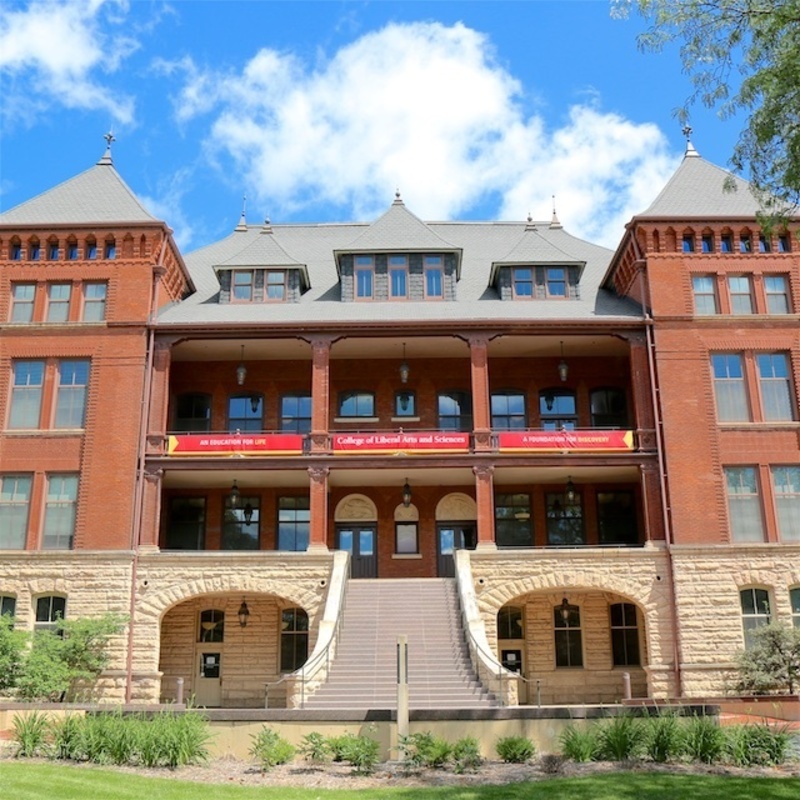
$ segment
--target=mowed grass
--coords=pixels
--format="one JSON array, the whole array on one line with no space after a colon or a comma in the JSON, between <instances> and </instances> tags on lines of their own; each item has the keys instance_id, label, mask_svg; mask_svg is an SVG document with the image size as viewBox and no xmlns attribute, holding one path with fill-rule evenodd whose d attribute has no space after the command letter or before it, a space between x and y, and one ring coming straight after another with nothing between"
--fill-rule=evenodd
<instances>
[{"instance_id":1,"label":"mowed grass","mask_svg":"<svg viewBox=\"0 0 800 800\"><path fill-rule=\"evenodd\" d=\"M763 778L637 773L622 772L582 778L553 778L539 782L493 786L414 788L379 788L359 790L327 790L303 788L232 786L147 777L91 767L5 761L0 764L0 797L16 800L191 800L327 800L352 800L358 798L378 800L687 800L796 800L800 795L800 779Z\"/></svg>"}]
</instances>

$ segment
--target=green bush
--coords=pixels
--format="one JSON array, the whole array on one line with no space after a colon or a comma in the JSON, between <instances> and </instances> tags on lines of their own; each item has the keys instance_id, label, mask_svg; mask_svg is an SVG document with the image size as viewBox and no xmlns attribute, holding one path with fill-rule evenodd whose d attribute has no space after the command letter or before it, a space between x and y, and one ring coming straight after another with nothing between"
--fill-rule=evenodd
<instances>
[{"instance_id":1,"label":"green bush","mask_svg":"<svg viewBox=\"0 0 800 800\"><path fill-rule=\"evenodd\" d=\"M67 714L62 717L54 719L50 725L51 744L50 749L50 757L57 759L72 760L79 760L81 748L83 723L83 717L73 714Z\"/></svg>"},{"instance_id":2,"label":"green bush","mask_svg":"<svg viewBox=\"0 0 800 800\"><path fill-rule=\"evenodd\" d=\"M680 758L684 751L684 727L677 716L671 713L667 713L647 718L644 723L644 752L651 760L657 763L665 763Z\"/></svg>"},{"instance_id":3,"label":"green bush","mask_svg":"<svg viewBox=\"0 0 800 800\"><path fill-rule=\"evenodd\" d=\"M685 753L691 760L709 764L719 761L723 753L725 742L725 735L714 718L705 716L693 716L686 725L684 743Z\"/></svg>"},{"instance_id":4,"label":"green bush","mask_svg":"<svg viewBox=\"0 0 800 800\"><path fill-rule=\"evenodd\" d=\"M452 750L452 756L454 763L454 771L459 774L477 771L483 763L483 758L481 755L478 741L473 737L463 737L454 744Z\"/></svg>"},{"instance_id":5,"label":"green bush","mask_svg":"<svg viewBox=\"0 0 800 800\"><path fill-rule=\"evenodd\" d=\"M416 768L425 767L438 768L443 766L450 760L452 753L452 745L443 738L434 736L430 731L423 731L401 738L400 746L405 753L405 763L407 767Z\"/></svg>"},{"instance_id":6,"label":"green bush","mask_svg":"<svg viewBox=\"0 0 800 800\"><path fill-rule=\"evenodd\" d=\"M365 735L337 737L344 740L341 745L341 760L350 763L357 774L371 774L379 761L379 746L378 742Z\"/></svg>"},{"instance_id":7,"label":"green bush","mask_svg":"<svg viewBox=\"0 0 800 800\"><path fill-rule=\"evenodd\" d=\"M347 761L346 754L352 746L352 741L358 737L351 733L346 733L339 736L328 737L327 742L334 762L343 762Z\"/></svg>"},{"instance_id":8,"label":"green bush","mask_svg":"<svg viewBox=\"0 0 800 800\"><path fill-rule=\"evenodd\" d=\"M508 763L525 763L534 757L536 753L536 749L534 744L529 738L522 736L508 736L498 740L495 747L497 753L501 760Z\"/></svg>"},{"instance_id":9,"label":"green bush","mask_svg":"<svg viewBox=\"0 0 800 800\"><path fill-rule=\"evenodd\" d=\"M148 753L153 761L152 766L163 766L171 768L207 761L208 755L207 745L210 735L206 718L196 710L183 713L176 713L168 710L151 717L142 719L138 733L140 756L144 762L144 754Z\"/></svg>"},{"instance_id":10,"label":"green bush","mask_svg":"<svg viewBox=\"0 0 800 800\"><path fill-rule=\"evenodd\" d=\"M303 737L298 749L301 754L305 759L314 763L324 763L332 759L333 753L331 745L329 740L321 734L317 732L312 732Z\"/></svg>"},{"instance_id":11,"label":"green bush","mask_svg":"<svg viewBox=\"0 0 800 800\"><path fill-rule=\"evenodd\" d=\"M49 717L41 711L34 711L24 715L15 715L13 719L13 738L17 745L16 756L21 757L33 757L39 755L44 755L49 733Z\"/></svg>"},{"instance_id":12,"label":"green bush","mask_svg":"<svg viewBox=\"0 0 800 800\"><path fill-rule=\"evenodd\" d=\"M563 757L578 762L587 762L598 758L598 744L597 731L595 727L580 727L571 724L561 733L560 740Z\"/></svg>"},{"instance_id":13,"label":"green bush","mask_svg":"<svg viewBox=\"0 0 800 800\"><path fill-rule=\"evenodd\" d=\"M13 616L7 614L0 616L0 695L10 692L15 687L24 663L25 650L28 637L25 631L15 629Z\"/></svg>"},{"instance_id":14,"label":"green bush","mask_svg":"<svg viewBox=\"0 0 800 800\"><path fill-rule=\"evenodd\" d=\"M598 736L598 756L599 760L620 761L627 761L639 757L642 751L642 730L641 721L627 714L621 714L605 722L600 726Z\"/></svg>"},{"instance_id":15,"label":"green bush","mask_svg":"<svg viewBox=\"0 0 800 800\"><path fill-rule=\"evenodd\" d=\"M783 764L787 757L791 740L791 735L786 727L775 727L765 723L732 726L723 730L725 738L724 752L727 760L737 766L745 767L758 766L770 766Z\"/></svg>"},{"instance_id":16,"label":"green bush","mask_svg":"<svg viewBox=\"0 0 800 800\"><path fill-rule=\"evenodd\" d=\"M750 631L752 641L750 646L737 655L739 670L738 692L743 693L763 694L773 692L787 692L791 694L800 686L800 629L781 621L774 621L769 624Z\"/></svg>"},{"instance_id":17,"label":"green bush","mask_svg":"<svg viewBox=\"0 0 800 800\"><path fill-rule=\"evenodd\" d=\"M257 760L263 771L267 771L277 765L288 763L293 758L295 751L294 747L274 730L265 726L256 734L252 735L253 743L250 749L251 755Z\"/></svg>"}]
</instances>

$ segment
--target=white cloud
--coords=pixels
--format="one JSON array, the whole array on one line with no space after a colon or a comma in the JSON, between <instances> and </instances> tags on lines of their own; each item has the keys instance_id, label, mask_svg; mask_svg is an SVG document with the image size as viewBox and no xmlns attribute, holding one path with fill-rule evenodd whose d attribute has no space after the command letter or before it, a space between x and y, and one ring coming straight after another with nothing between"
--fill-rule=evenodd
<instances>
[{"instance_id":1,"label":"white cloud","mask_svg":"<svg viewBox=\"0 0 800 800\"><path fill-rule=\"evenodd\" d=\"M105 109L118 123L129 123L133 118L134 105L132 98L108 87L97 77L97 73L113 73L138 46L132 38L120 32L114 33L111 26L124 23L128 7L127 0L33 0L12 10L6 9L0 16L0 74L4 76L5 103L26 110L26 116L51 104L59 104L68 108ZM13 121L25 121L24 115L17 115Z\"/></svg>"},{"instance_id":2,"label":"white cloud","mask_svg":"<svg viewBox=\"0 0 800 800\"><path fill-rule=\"evenodd\" d=\"M386 209L397 186L410 209L425 219L441 219L467 215L491 197L500 201L487 214L523 219L529 211L538 219L550 219L551 196L556 194L559 217L569 231L614 246L632 212L644 209L675 166L665 137L653 124L639 124L599 109L597 99L589 92L585 104L572 107L560 128L550 129L542 116L525 111L522 85L496 60L487 37L460 24L420 23L388 26L359 38L317 68L306 67L292 56L263 48L237 73L201 69L190 59L161 68L184 73L184 86L176 102L177 117L183 124L202 114L214 114L207 144L213 158L227 155L233 162L237 181L247 184L247 193L276 217L325 205L357 218L372 218Z\"/></svg>"}]
</instances>

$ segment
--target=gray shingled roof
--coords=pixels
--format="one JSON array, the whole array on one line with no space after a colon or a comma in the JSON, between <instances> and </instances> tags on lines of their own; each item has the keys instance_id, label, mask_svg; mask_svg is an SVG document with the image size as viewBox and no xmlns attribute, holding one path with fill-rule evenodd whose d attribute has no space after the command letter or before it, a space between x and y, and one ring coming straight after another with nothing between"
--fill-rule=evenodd
<instances>
[{"instance_id":1,"label":"gray shingled roof","mask_svg":"<svg viewBox=\"0 0 800 800\"><path fill-rule=\"evenodd\" d=\"M759 212L760 206L748 182L701 158L695 149L689 146L683 160L672 177L648 209L640 214L635 215L635 219L656 218L713 218L717 217L752 218Z\"/></svg>"},{"instance_id":2,"label":"gray shingled roof","mask_svg":"<svg viewBox=\"0 0 800 800\"><path fill-rule=\"evenodd\" d=\"M258 226L237 229L224 239L184 256L198 292L180 302L161 309L159 326L269 324L286 325L382 322L402 324L412 321L478 321L509 320L587 321L599 318L635 319L641 317L641 307L598 287L612 254L609 250L574 237L561 228L550 228L547 222L538 223L535 237L542 237L542 253L559 253L559 263L582 262L586 264L580 284L580 299L560 300L500 300L497 291L487 285L493 262L510 254L520 243L526 228L526 222L422 222L401 207L404 217L419 221L427 248L405 234L401 239L390 238L400 252L430 249L433 253L456 249L463 250L461 279L457 283L457 302L435 301L344 302L341 298L335 253L346 253L370 240L363 236L376 226L362 223L338 224L292 224L271 226L276 243L307 265L313 287L295 303L218 304L219 285L213 268L232 259L262 235ZM375 250L387 251L388 240L375 240Z\"/></svg>"},{"instance_id":3,"label":"gray shingled roof","mask_svg":"<svg viewBox=\"0 0 800 800\"><path fill-rule=\"evenodd\" d=\"M112 223L151 223L160 222L146 210L114 168L108 152L97 164L84 172L1 214L0 225L48 225L71 224L78 225Z\"/></svg>"}]
</instances>

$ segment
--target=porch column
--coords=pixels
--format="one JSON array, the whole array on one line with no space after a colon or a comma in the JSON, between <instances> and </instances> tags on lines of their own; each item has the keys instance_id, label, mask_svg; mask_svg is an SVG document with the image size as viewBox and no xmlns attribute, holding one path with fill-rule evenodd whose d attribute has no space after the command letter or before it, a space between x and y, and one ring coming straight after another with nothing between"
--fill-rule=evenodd
<instances>
[{"instance_id":1,"label":"porch column","mask_svg":"<svg viewBox=\"0 0 800 800\"><path fill-rule=\"evenodd\" d=\"M310 530L308 551L327 551L328 505L328 483L329 467L311 467L307 469L310 479Z\"/></svg>"},{"instance_id":2,"label":"porch column","mask_svg":"<svg viewBox=\"0 0 800 800\"><path fill-rule=\"evenodd\" d=\"M149 404L149 415L146 425L148 440L165 436L168 424L169 378L171 364L172 340L161 340L155 342L154 347Z\"/></svg>"},{"instance_id":3,"label":"porch column","mask_svg":"<svg viewBox=\"0 0 800 800\"><path fill-rule=\"evenodd\" d=\"M648 431L644 442L640 441L640 448L644 445L646 449L655 449L654 438L651 446L645 446L652 438L655 425L648 358L646 336L642 333L632 333L625 336L629 345L630 373L630 381L634 410L634 423L638 431Z\"/></svg>"},{"instance_id":4,"label":"porch column","mask_svg":"<svg viewBox=\"0 0 800 800\"><path fill-rule=\"evenodd\" d=\"M328 436L329 432L330 382L330 360L331 340L327 338L320 338L311 340L312 354L312 411L311 436L311 452L327 451L329 446Z\"/></svg>"},{"instance_id":5,"label":"porch column","mask_svg":"<svg viewBox=\"0 0 800 800\"><path fill-rule=\"evenodd\" d=\"M473 418L473 432L476 451L486 451L491 449L491 429L489 391L488 360L488 339L484 337L469 337L471 376L472 406Z\"/></svg>"},{"instance_id":6,"label":"porch column","mask_svg":"<svg viewBox=\"0 0 800 800\"><path fill-rule=\"evenodd\" d=\"M159 544L160 515L163 469L147 469L144 474L144 479L142 510L139 538L139 550L158 550Z\"/></svg>"},{"instance_id":7,"label":"porch column","mask_svg":"<svg viewBox=\"0 0 800 800\"><path fill-rule=\"evenodd\" d=\"M642 503L642 513L645 529L645 544L650 545L655 541L659 541L663 544L665 538L664 521L662 512L661 489L657 463L640 463Z\"/></svg>"},{"instance_id":8,"label":"porch column","mask_svg":"<svg viewBox=\"0 0 800 800\"><path fill-rule=\"evenodd\" d=\"M494 467L486 465L473 466L473 472L476 478L477 531L477 550L496 550L494 519L493 484Z\"/></svg>"}]
</instances>

